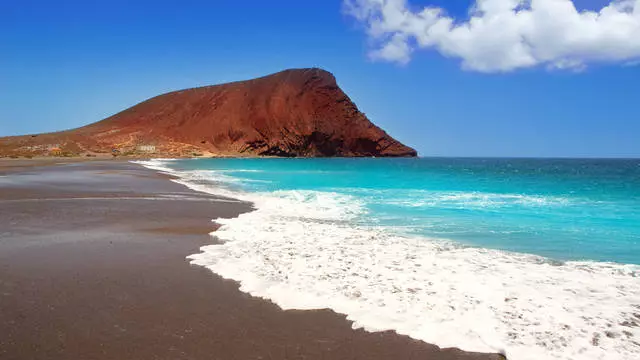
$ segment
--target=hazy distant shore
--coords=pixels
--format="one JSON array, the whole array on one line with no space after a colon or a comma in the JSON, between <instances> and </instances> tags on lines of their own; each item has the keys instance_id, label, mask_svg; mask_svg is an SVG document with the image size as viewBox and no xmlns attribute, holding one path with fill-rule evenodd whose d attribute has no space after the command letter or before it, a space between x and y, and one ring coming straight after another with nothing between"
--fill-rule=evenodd
<instances>
[{"instance_id":1,"label":"hazy distant shore","mask_svg":"<svg viewBox=\"0 0 640 360\"><path fill-rule=\"evenodd\" d=\"M491 359L499 356L464 353L458 350L445 350L390 332L375 334L353 329L345 318L330 311L282 311L273 304L239 292L234 281L225 281L203 268L189 265L185 257L213 239L207 234L215 228L210 218L235 216L252 208L250 204L201 194L169 181L164 176L125 161L85 161L54 159L0 160L0 295L0 358L9 359L299 359Z\"/></svg>"}]
</instances>

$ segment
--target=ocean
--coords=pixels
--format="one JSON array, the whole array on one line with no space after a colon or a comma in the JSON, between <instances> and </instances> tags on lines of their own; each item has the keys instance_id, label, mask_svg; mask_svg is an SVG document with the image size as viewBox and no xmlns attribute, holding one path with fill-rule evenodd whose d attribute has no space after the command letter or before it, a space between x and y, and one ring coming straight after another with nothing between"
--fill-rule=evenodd
<instances>
[{"instance_id":1,"label":"ocean","mask_svg":"<svg viewBox=\"0 0 640 360\"><path fill-rule=\"evenodd\" d=\"M221 276L241 282L241 291L273 301L284 309L332 309L369 331L391 330L443 347L456 347L470 351L503 352L511 359L640 359L640 160L426 158L404 159L274 159L213 159L157 160L141 162L144 166L177 175L178 181L193 189L252 202L257 210L233 219L212 219L222 226L213 234L222 244L206 246L189 257L191 263L207 267Z\"/></svg>"}]
</instances>

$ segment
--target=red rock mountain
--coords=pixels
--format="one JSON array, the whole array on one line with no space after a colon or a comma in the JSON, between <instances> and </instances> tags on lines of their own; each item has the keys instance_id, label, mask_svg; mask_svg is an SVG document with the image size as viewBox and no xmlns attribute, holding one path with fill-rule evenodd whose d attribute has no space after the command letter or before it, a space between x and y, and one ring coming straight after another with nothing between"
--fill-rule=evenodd
<instances>
[{"instance_id":1,"label":"red rock mountain","mask_svg":"<svg viewBox=\"0 0 640 360\"><path fill-rule=\"evenodd\" d=\"M339 156L416 156L415 150L402 144L370 122L367 118L338 86L332 73L319 69L294 69L251 80L171 92L148 100L101 121L77 129L47 134L0 138L0 155L43 155L61 152L66 154L101 153L154 153L158 155L181 156L203 155L208 156L284 156L288 157Z\"/></svg>"}]
</instances>

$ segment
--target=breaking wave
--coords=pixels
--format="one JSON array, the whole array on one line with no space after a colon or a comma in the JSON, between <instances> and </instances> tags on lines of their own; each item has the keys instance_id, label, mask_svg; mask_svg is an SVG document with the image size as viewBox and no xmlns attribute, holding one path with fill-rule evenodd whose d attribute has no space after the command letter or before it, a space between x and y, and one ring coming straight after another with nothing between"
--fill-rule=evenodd
<instances>
[{"instance_id":1,"label":"breaking wave","mask_svg":"<svg viewBox=\"0 0 640 360\"><path fill-rule=\"evenodd\" d=\"M354 328L361 327L369 331L391 330L442 347L457 347L467 351L500 352L515 360L544 359L637 359L640 353L640 266L613 263L580 261L557 262L539 256L473 247L465 247L444 239L402 235L390 227L365 225L361 220L368 211L359 197L338 192L304 191L243 192L216 185L220 182L234 183L240 180L215 171L175 172L162 161L140 162L149 168L170 173L179 177L176 181L196 190L253 202L256 210L232 219L213 219L222 226L213 234L222 244L201 247L201 252L188 257L193 264L204 266L222 276L239 282L241 291L272 301L284 309L315 309L328 308L347 315ZM484 195L451 194L451 199L442 198L438 201L484 202L489 201L527 201L534 205L543 199L506 196L488 198ZM561 206L564 200L555 198L552 203Z\"/></svg>"}]
</instances>

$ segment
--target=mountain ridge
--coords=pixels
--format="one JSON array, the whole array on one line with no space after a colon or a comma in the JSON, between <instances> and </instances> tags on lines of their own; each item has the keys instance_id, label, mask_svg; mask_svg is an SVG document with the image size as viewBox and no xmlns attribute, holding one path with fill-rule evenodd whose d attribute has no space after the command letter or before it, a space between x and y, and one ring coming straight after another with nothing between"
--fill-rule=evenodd
<instances>
[{"instance_id":1,"label":"mountain ridge","mask_svg":"<svg viewBox=\"0 0 640 360\"><path fill-rule=\"evenodd\" d=\"M415 150L399 142L371 122L339 87L333 74L318 68L290 69L254 79L173 91L153 97L100 121L74 129L51 133L0 138L0 155L7 156L114 154L168 156L216 156L349 157L374 156L409 157L418 155Z\"/></svg>"}]
</instances>

